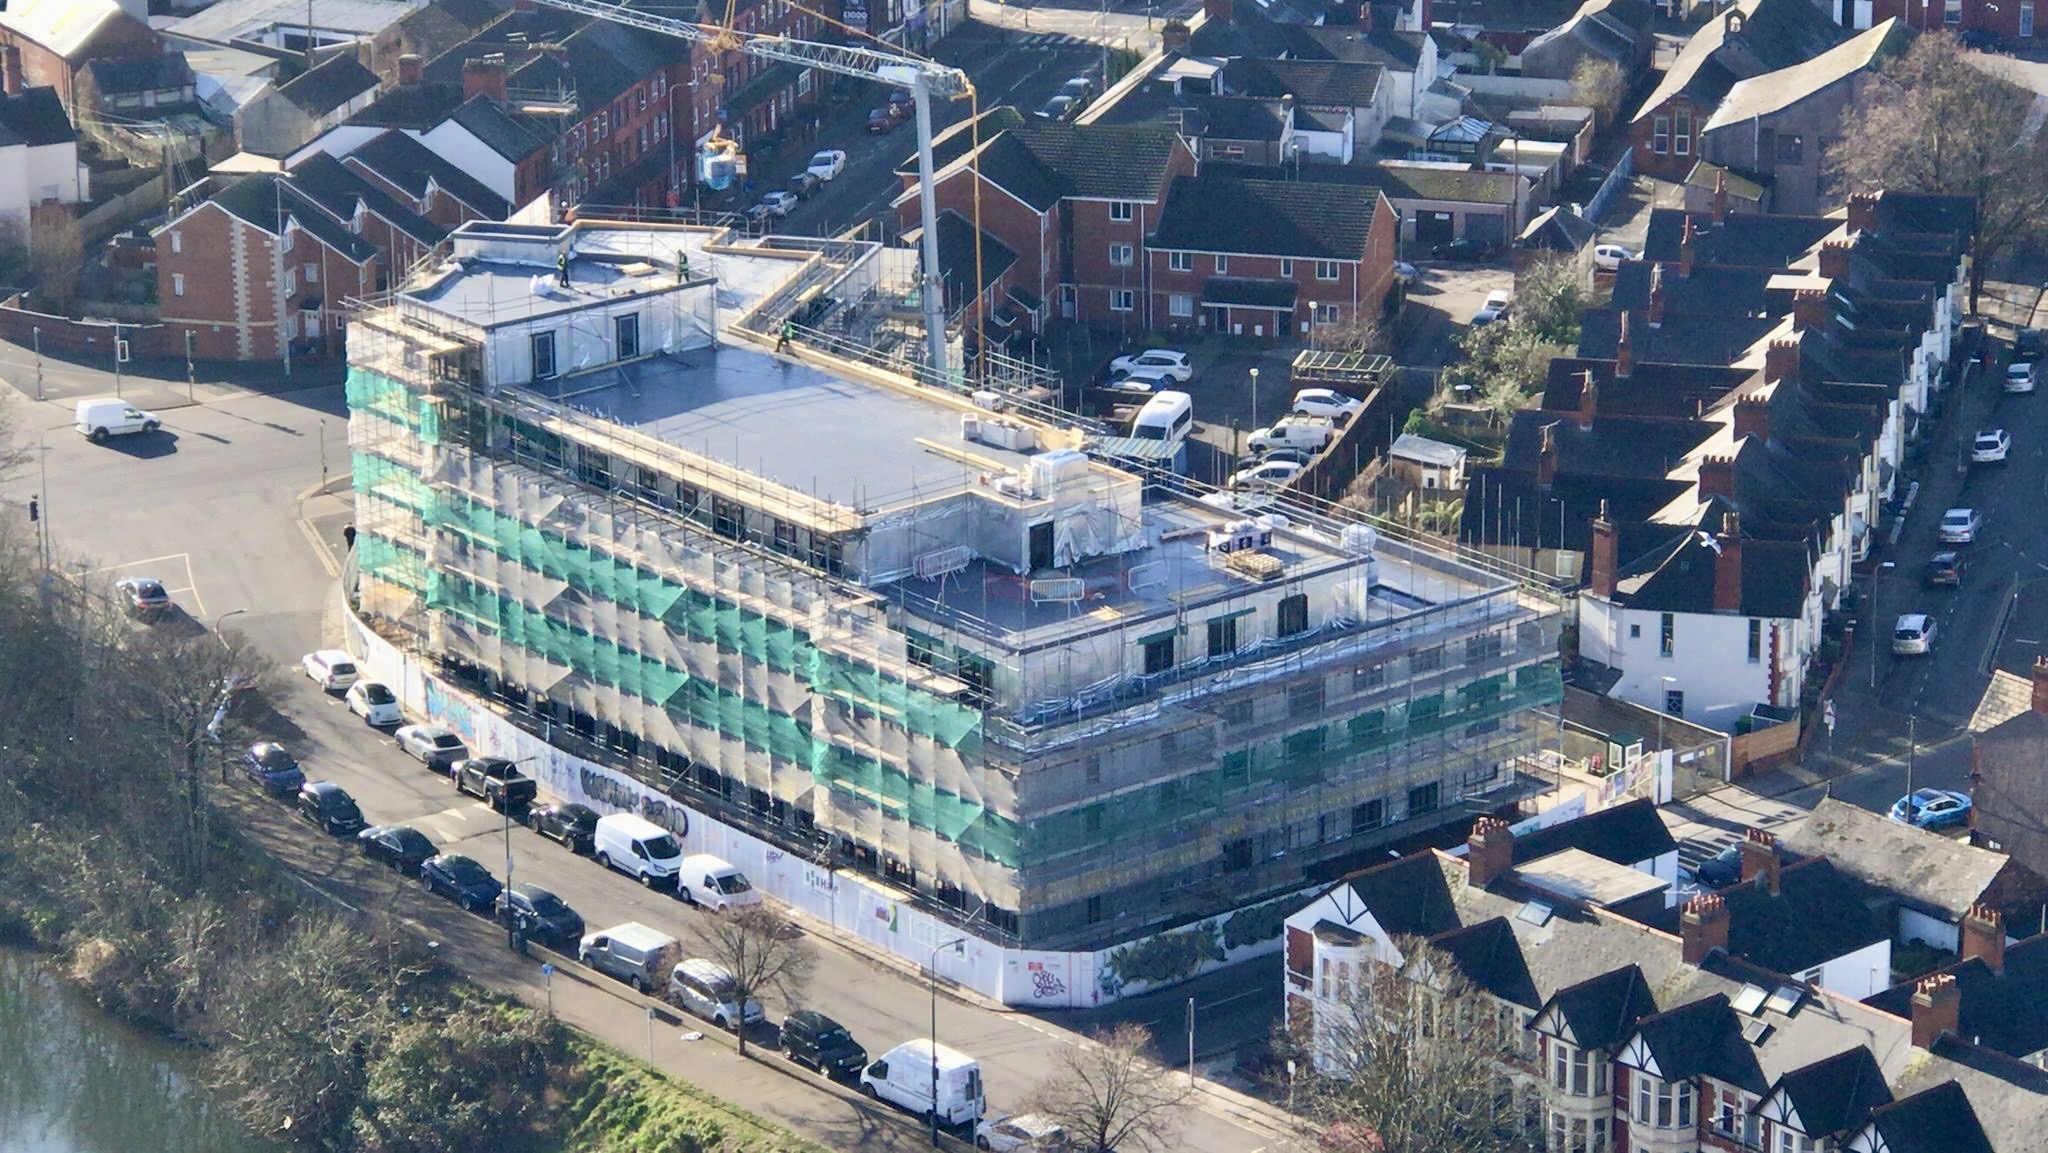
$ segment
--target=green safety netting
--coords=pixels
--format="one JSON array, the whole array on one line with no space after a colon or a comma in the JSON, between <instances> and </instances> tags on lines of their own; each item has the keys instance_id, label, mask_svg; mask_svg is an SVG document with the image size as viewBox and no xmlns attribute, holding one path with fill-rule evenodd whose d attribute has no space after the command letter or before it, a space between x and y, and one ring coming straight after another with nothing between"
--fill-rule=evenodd
<instances>
[{"instance_id":1,"label":"green safety netting","mask_svg":"<svg viewBox=\"0 0 2048 1153\"><path fill-rule=\"evenodd\" d=\"M355 545L359 568L377 579L420 593L426 592L428 571L423 554L383 537L360 532Z\"/></svg>"},{"instance_id":2,"label":"green safety netting","mask_svg":"<svg viewBox=\"0 0 2048 1153\"><path fill-rule=\"evenodd\" d=\"M345 399L352 412L369 414L404 425L427 444L439 444L439 426L438 411L432 403L403 384L384 375L353 367L345 378Z\"/></svg>"},{"instance_id":3,"label":"green safety netting","mask_svg":"<svg viewBox=\"0 0 2048 1153\"><path fill-rule=\"evenodd\" d=\"M352 454L352 487L357 494L373 496L416 513L424 513L433 496L413 469L372 454L359 451Z\"/></svg>"}]
</instances>

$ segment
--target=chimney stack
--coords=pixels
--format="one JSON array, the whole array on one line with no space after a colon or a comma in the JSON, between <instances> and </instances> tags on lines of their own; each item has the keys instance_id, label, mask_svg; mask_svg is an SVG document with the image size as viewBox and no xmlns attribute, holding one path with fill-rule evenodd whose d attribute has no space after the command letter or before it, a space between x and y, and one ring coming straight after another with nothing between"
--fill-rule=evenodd
<instances>
[{"instance_id":1,"label":"chimney stack","mask_svg":"<svg viewBox=\"0 0 2048 1153\"><path fill-rule=\"evenodd\" d=\"M1745 397L1738 400L1732 408L1732 437L1737 440L1752 436L1762 440L1768 440L1769 426L1769 401L1756 397Z\"/></svg>"},{"instance_id":2,"label":"chimney stack","mask_svg":"<svg viewBox=\"0 0 2048 1153\"><path fill-rule=\"evenodd\" d=\"M1697 474L1698 497L1702 500L1712 497L1719 497L1730 500L1734 499L1734 459L1730 457L1714 456L1702 457L1698 465Z\"/></svg>"},{"instance_id":3,"label":"chimney stack","mask_svg":"<svg viewBox=\"0 0 2048 1153\"><path fill-rule=\"evenodd\" d=\"M1828 321L1830 311L1829 294L1826 290L1810 289L1799 289L1794 292L1793 331L1798 332L1823 329Z\"/></svg>"},{"instance_id":4,"label":"chimney stack","mask_svg":"<svg viewBox=\"0 0 2048 1153\"><path fill-rule=\"evenodd\" d=\"M1683 963L1697 965L1715 950L1727 951L1729 939L1729 916L1723 897L1713 894L1699 894L1684 905L1681 917L1681 942Z\"/></svg>"},{"instance_id":5,"label":"chimney stack","mask_svg":"<svg viewBox=\"0 0 2048 1153\"><path fill-rule=\"evenodd\" d=\"M1594 374L1590 369L1582 373L1581 386L1578 399L1577 422L1582 429L1590 429L1597 414L1598 389Z\"/></svg>"},{"instance_id":6,"label":"chimney stack","mask_svg":"<svg viewBox=\"0 0 2048 1153\"><path fill-rule=\"evenodd\" d=\"M1911 1042L1914 1048L1928 1050L1944 1033L1957 1033L1959 1029L1960 991L1952 974L1937 974L1919 980L1911 1000Z\"/></svg>"},{"instance_id":7,"label":"chimney stack","mask_svg":"<svg viewBox=\"0 0 2048 1153\"><path fill-rule=\"evenodd\" d=\"M7 96L18 96L22 94L24 86L22 53L19 47L13 44L6 44L0 51L0 75L0 86Z\"/></svg>"},{"instance_id":8,"label":"chimney stack","mask_svg":"<svg viewBox=\"0 0 2048 1153\"><path fill-rule=\"evenodd\" d=\"M1484 888L1512 868L1514 837L1506 822L1496 817L1481 817L1476 820L1468 838L1467 871L1467 882L1470 887Z\"/></svg>"},{"instance_id":9,"label":"chimney stack","mask_svg":"<svg viewBox=\"0 0 2048 1153\"><path fill-rule=\"evenodd\" d=\"M1740 845L1741 883L1757 885L1776 897L1780 891L1781 862L1778 855L1776 837L1765 830L1752 828L1746 831L1745 839Z\"/></svg>"},{"instance_id":10,"label":"chimney stack","mask_svg":"<svg viewBox=\"0 0 2048 1153\"><path fill-rule=\"evenodd\" d=\"M1556 422L1543 426L1540 433L1540 443L1536 477L1538 487L1547 488L1553 484L1555 474L1556 456L1555 434Z\"/></svg>"},{"instance_id":11,"label":"chimney stack","mask_svg":"<svg viewBox=\"0 0 2048 1153\"><path fill-rule=\"evenodd\" d=\"M1696 243L1695 238L1695 226L1693 217L1688 213L1684 218L1680 248L1680 276L1690 276L1694 268Z\"/></svg>"},{"instance_id":12,"label":"chimney stack","mask_svg":"<svg viewBox=\"0 0 2048 1153\"><path fill-rule=\"evenodd\" d=\"M1226 25L1232 23L1233 13L1233 0L1203 0L1203 9L1208 22L1219 22Z\"/></svg>"},{"instance_id":13,"label":"chimney stack","mask_svg":"<svg viewBox=\"0 0 2048 1153\"><path fill-rule=\"evenodd\" d=\"M1374 29L1373 3L1369 0L1360 0L1358 18L1356 22L1360 35L1370 34Z\"/></svg>"},{"instance_id":14,"label":"chimney stack","mask_svg":"<svg viewBox=\"0 0 2048 1153\"><path fill-rule=\"evenodd\" d=\"M1712 606L1715 612L1740 612L1742 604L1742 557L1738 515L1733 511L1724 512L1720 533L1715 538L1720 547L1714 561L1714 588Z\"/></svg>"},{"instance_id":15,"label":"chimney stack","mask_svg":"<svg viewBox=\"0 0 2048 1153\"><path fill-rule=\"evenodd\" d=\"M398 65L397 81L400 86L412 86L420 84L423 80L424 60L419 54L407 53L399 56Z\"/></svg>"},{"instance_id":16,"label":"chimney stack","mask_svg":"<svg viewBox=\"0 0 2048 1153\"><path fill-rule=\"evenodd\" d=\"M1652 327L1660 327L1664 319L1665 305L1664 267L1663 262L1656 262L1651 266L1648 305L1648 321Z\"/></svg>"},{"instance_id":17,"label":"chimney stack","mask_svg":"<svg viewBox=\"0 0 2048 1153\"><path fill-rule=\"evenodd\" d=\"M1772 382L1794 380L1798 378L1800 359L1800 341L1795 338L1773 338L1766 347L1764 370L1765 381Z\"/></svg>"},{"instance_id":18,"label":"chimney stack","mask_svg":"<svg viewBox=\"0 0 2048 1153\"><path fill-rule=\"evenodd\" d=\"M1850 232L1854 233L1877 230L1876 216L1879 197L1873 193L1856 193L1849 196L1847 202L1847 226Z\"/></svg>"},{"instance_id":19,"label":"chimney stack","mask_svg":"<svg viewBox=\"0 0 2048 1153\"><path fill-rule=\"evenodd\" d=\"M1615 528L1610 518L1608 501L1602 498L1597 517L1591 523L1589 583L1593 594L1611 597L1615 591L1618 562Z\"/></svg>"},{"instance_id":20,"label":"chimney stack","mask_svg":"<svg viewBox=\"0 0 2048 1153\"><path fill-rule=\"evenodd\" d=\"M2034 712L2048 713L2048 656L2038 657L2031 669L2032 686L2032 708Z\"/></svg>"},{"instance_id":21,"label":"chimney stack","mask_svg":"<svg viewBox=\"0 0 2048 1153\"><path fill-rule=\"evenodd\" d=\"M1617 377L1626 377L1631 374L1633 366L1633 356L1630 313L1623 311L1619 317L1619 328L1615 353L1615 373Z\"/></svg>"},{"instance_id":22,"label":"chimney stack","mask_svg":"<svg viewBox=\"0 0 2048 1153\"><path fill-rule=\"evenodd\" d=\"M2002 915L1999 911L1984 904L1973 904L1961 922L1960 957L1965 961L1980 956L1994 973L2003 973L2006 941Z\"/></svg>"},{"instance_id":23,"label":"chimney stack","mask_svg":"<svg viewBox=\"0 0 2048 1153\"><path fill-rule=\"evenodd\" d=\"M502 57L484 57L486 58L465 60L463 68L464 100L470 99L481 93L501 102L506 99L506 65Z\"/></svg>"},{"instance_id":24,"label":"chimney stack","mask_svg":"<svg viewBox=\"0 0 2048 1153\"><path fill-rule=\"evenodd\" d=\"M1849 258L1853 246L1850 240L1829 240L1824 242L1819 253L1818 266L1819 276L1830 279L1846 279L1849 274Z\"/></svg>"},{"instance_id":25,"label":"chimney stack","mask_svg":"<svg viewBox=\"0 0 2048 1153\"><path fill-rule=\"evenodd\" d=\"M1720 224L1725 222L1727 213L1727 194L1725 178L1725 171L1717 171L1713 191L1711 216L1714 223Z\"/></svg>"},{"instance_id":26,"label":"chimney stack","mask_svg":"<svg viewBox=\"0 0 2048 1153\"><path fill-rule=\"evenodd\" d=\"M1162 50L1166 53L1187 53L1191 40L1191 32L1184 20L1174 19L1166 22L1162 27L1161 36Z\"/></svg>"}]
</instances>

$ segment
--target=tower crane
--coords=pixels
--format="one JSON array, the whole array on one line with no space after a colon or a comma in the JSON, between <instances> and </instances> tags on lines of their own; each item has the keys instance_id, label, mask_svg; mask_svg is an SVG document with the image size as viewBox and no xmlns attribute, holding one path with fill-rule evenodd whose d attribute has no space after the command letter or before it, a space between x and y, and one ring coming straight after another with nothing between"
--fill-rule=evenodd
<instances>
[{"instance_id":1,"label":"tower crane","mask_svg":"<svg viewBox=\"0 0 2048 1153\"><path fill-rule=\"evenodd\" d=\"M920 301L924 319L927 361L933 371L943 374L947 368L943 287L939 275L930 101L934 95L950 101L971 92L971 83L963 71L907 54L861 46L830 44L708 26L640 11L603 0L535 0L545 6L707 45L719 51L734 50L753 57L909 88L914 100L917 135L923 270L920 286ZM736 7L740 0L725 0Z\"/></svg>"}]
</instances>

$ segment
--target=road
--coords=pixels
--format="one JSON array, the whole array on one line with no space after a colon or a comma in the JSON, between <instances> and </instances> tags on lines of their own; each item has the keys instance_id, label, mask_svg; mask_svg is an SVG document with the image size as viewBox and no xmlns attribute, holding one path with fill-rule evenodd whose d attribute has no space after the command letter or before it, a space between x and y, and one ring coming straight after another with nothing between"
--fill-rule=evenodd
<instances>
[{"instance_id":1,"label":"road","mask_svg":"<svg viewBox=\"0 0 2048 1153\"><path fill-rule=\"evenodd\" d=\"M40 438L40 460L0 481L0 507L17 516L31 493L42 494L52 546L67 568L103 585L126 575L160 578L182 610L162 627L199 631L225 616L278 671L279 733L316 778L333 779L354 794L373 823L414 823L439 844L504 872L508 838L499 817L412 761L297 672L297 656L340 637L333 554L347 518L344 401L335 386L265 396L210 384L199 391L211 401L163 411L164 433L94 446L69 429L69 410L60 402L18 402L18 423ZM994 1110L1014 1110L1076 1033L1129 1018L1161 1022L1163 1048L1175 1065L1185 1061L1185 999L1198 997L1198 1058L1224 1060L1241 1041L1263 1037L1279 1005L1277 963L1222 974L1106 1013L1042 1020L941 994L936 1007L939 1038L979 1058ZM931 1031L932 998L917 976L825 940L805 1000L841 1019L873 1052ZM514 877L554 888L596 928L637 918L685 937L698 914L671 897L646 891L515 826L509 835ZM813 1081L799 1081L812 1092L792 1094L778 1077L721 1076L716 1091L843 1148L896 1148L895 1127L873 1123L870 1107ZM1236 1153L1274 1147L1273 1139L1227 1118L1211 1094L1204 1109L1190 1111L1183 1148L1200 1153ZM633 1051L641 1026L639 1008L621 999L610 1017L592 1017L602 1036ZM476 935L464 913L414 898L414 913L439 932ZM310 495L323 481L324 468L342 495ZM694 1077L686 1050L668 1068ZM851 1129L847 1109L868 1110ZM771 1018L787 1008L770 1001Z\"/></svg>"}]
</instances>

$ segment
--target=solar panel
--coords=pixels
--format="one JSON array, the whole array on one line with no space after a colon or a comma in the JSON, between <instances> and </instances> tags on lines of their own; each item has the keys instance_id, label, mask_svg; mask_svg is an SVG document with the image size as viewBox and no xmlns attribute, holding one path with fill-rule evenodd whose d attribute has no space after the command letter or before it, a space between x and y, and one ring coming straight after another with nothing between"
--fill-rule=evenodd
<instances>
[{"instance_id":1,"label":"solar panel","mask_svg":"<svg viewBox=\"0 0 2048 1153\"><path fill-rule=\"evenodd\" d=\"M1765 990L1757 986L1745 984L1733 1002L1733 1006L1737 1012L1746 1015L1755 1015L1765 1003L1769 995Z\"/></svg>"},{"instance_id":2,"label":"solar panel","mask_svg":"<svg viewBox=\"0 0 2048 1153\"><path fill-rule=\"evenodd\" d=\"M1553 907L1543 902L1531 900L1525 903L1516 914L1517 919L1538 926L1545 925L1554 913Z\"/></svg>"}]
</instances>

